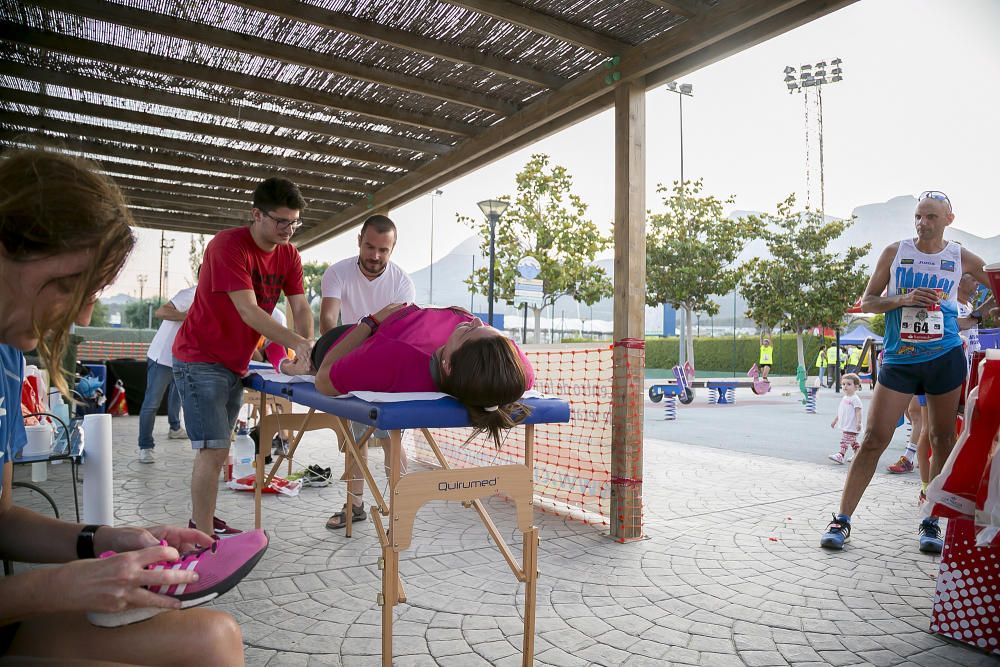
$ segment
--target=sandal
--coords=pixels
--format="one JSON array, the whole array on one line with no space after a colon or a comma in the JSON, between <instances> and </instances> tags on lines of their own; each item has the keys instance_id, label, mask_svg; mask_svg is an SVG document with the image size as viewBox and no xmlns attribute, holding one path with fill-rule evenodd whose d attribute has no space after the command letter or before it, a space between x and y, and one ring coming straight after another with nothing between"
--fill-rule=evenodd
<instances>
[{"instance_id":1,"label":"sandal","mask_svg":"<svg viewBox=\"0 0 1000 667\"><path fill-rule=\"evenodd\" d=\"M346 525L346 513L347 503L343 508L345 509L332 515L328 520L326 524L326 528L332 530L344 529ZM367 515L363 503L359 506L355 506L351 503L352 509L352 523L363 522Z\"/></svg>"}]
</instances>

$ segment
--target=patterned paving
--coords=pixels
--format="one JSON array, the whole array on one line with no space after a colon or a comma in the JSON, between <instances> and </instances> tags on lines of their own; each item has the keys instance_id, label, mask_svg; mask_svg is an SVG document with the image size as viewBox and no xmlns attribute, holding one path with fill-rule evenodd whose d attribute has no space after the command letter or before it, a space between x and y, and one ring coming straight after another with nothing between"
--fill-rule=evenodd
<instances>
[{"instance_id":1,"label":"patterned paving","mask_svg":"<svg viewBox=\"0 0 1000 667\"><path fill-rule=\"evenodd\" d=\"M842 554L825 553L816 546L842 486L845 468L647 439L645 474L647 540L622 545L607 538L600 530L539 513L541 536L536 638L536 665L921 665L940 667L996 664L991 657L927 632L937 562L916 550L916 478L877 475L855 518L853 541ZM352 540L324 528L325 518L343 503L342 485L303 489L298 498L265 497L264 524L272 545L254 572L214 606L234 614L243 627L248 665L380 665L379 551L371 524L356 524ZM433 503L418 513L412 548L403 554L401 567L409 602L396 608L395 641L396 665L520 665L522 591L473 511L456 504ZM140 466L135 457L136 417L115 420L116 518L122 523L185 522L189 515L188 487L192 455L184 442L165 440L165 424L157 424L156 464ZM252 495L221 490L219 514L238 527L252 524ZM520 542L511 505L494 499L486 505L518 555ZM305 438L299 462L337 465L322 435ZM71 510L66 466L51 467L48 488ZM37 499L19 489L18 499L37 506ZM18 467L17 477L27 477L27 467Z\"/></svg>"}]
</instances>

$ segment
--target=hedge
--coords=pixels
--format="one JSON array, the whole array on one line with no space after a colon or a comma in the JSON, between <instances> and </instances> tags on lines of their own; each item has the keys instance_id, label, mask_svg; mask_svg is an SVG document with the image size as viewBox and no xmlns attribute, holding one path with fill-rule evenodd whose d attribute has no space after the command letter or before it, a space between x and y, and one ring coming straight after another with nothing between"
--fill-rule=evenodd
<instances>
[{"instance_id":1,"label":"hedge","mask_svg":"<svg viewBox=\"0 0 1000 667\"><path fill-rule=\"evenodd\" d=\"M698 370L728 372L734 371L734 358L736 373L745 372L759 359L759 339L755 336L738 336L734 342L734 338L694 338L695 363ZM646 338L645 364L647 368L669 369L678 363L678 337ZM797 364L795 335L786 334L779 336L771 336L774 362L771 373L783 375L795 375ZM819 350L833 344L833 339L827 338L822 339L812 335L804 335L803 341L807 374L817 374L815 363Z\"/></svg>"}]
</instances>

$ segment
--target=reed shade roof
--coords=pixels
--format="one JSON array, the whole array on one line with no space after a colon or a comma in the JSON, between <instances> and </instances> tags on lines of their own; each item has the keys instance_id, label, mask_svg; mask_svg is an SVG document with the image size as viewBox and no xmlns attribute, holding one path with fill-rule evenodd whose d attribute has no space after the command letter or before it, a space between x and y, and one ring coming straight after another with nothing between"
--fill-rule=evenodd
<instances>
[{"instance_id":1,"label":"reed shade roof","mask_svg":"<svg viewBox=\"0 0 1000 667\"><path fill-rule=\"evenodd\" d=\"M309 204L295 242L305 248L356 226L368 213L398 205L612 105L616 86L643 76L646 87L656 86L846 5L854 0L360 0L198 0L0 0L0 142L7 146L47 145L97 160L122 185L142 226L210 234L248 219L250 190L264 177L283 174L300 185Z\"/></svg>"}]
</instances>

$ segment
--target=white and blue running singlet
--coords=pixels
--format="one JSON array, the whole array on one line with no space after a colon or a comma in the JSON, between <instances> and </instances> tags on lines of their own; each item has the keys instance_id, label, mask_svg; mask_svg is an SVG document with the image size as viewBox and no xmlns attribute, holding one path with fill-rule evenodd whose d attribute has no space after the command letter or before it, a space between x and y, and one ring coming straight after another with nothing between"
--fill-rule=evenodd
<instances>
[{"instance_id":1,"label":"white and blue running singlet","mask_svg":"<svg viewBox=\"0 0 1000 667\"><path fill-rule=\"evenodd\" d=\"M962 345L957 320L957 287L962 274L961 245L950 241L940 253L926 254L917 249L911 238L901 241L891 266L888 295L901 295L919 287L940 289L942 294L940 304L930 307L904 306L885 313L884 364L911 364L933 360Z\"/></svg>"}]
</instances>

